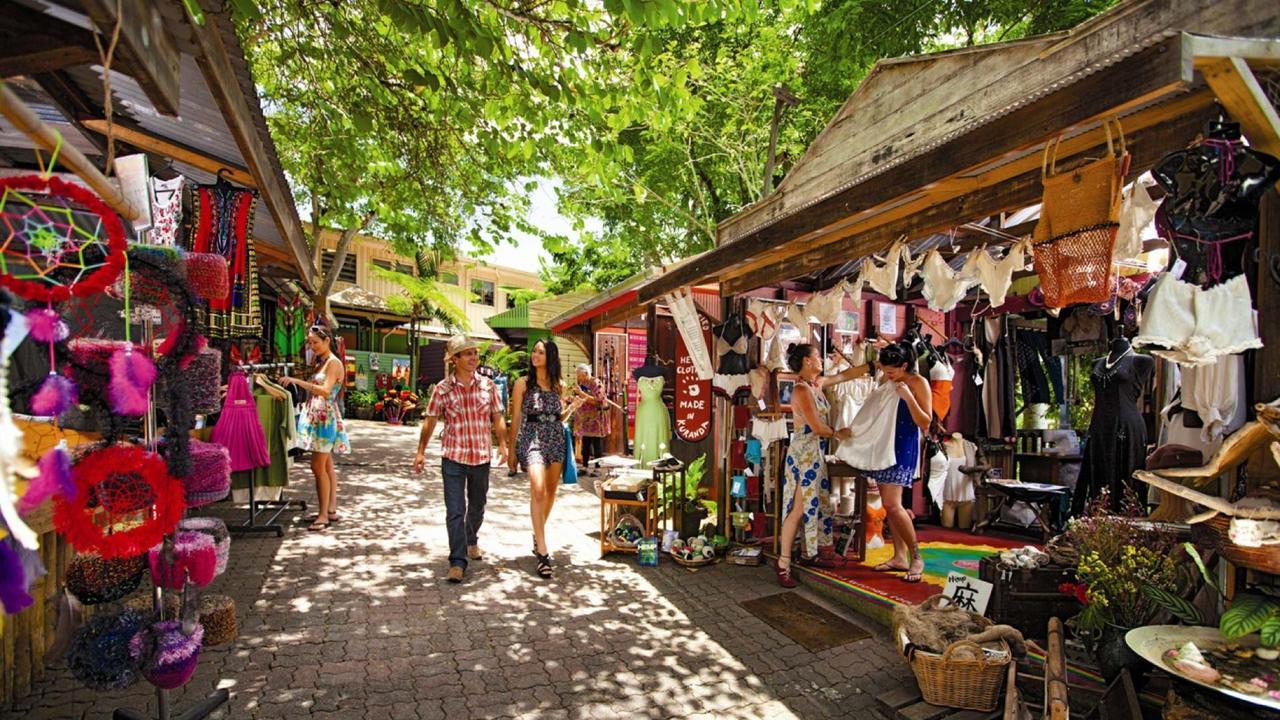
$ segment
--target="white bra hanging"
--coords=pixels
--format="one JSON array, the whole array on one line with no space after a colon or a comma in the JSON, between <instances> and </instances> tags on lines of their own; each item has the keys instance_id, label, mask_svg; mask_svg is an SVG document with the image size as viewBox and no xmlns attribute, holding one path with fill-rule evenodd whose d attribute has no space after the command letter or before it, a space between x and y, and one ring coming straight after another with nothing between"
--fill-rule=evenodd
<instances>
[{"instance_id":1,"label":"white bra hanging","mask_svg":"<svg viewBox=\"0 0 1280 720\"><path fill-rule=\"evenodd\" d=\"M790 302L786 309L786 315L789 323L801 332L801 342L806 342L809 335L809 326L808 316L802 306L795 302Z\"/></svg>"},{"instance_id":2,"label":"white bra hanging","mask_svg":"<svg viewBox=\"0 0 1280 720\"><path fill-rule=\"evenodd\" d=\"M897 285L902 257L905 251L909 253L905 244L901 241L896 241L888 252L883 264L877 262L874 256L868 258L862 267L862 274L873 289L892 300L897 300Z\"/></svg>"}]
</instances>

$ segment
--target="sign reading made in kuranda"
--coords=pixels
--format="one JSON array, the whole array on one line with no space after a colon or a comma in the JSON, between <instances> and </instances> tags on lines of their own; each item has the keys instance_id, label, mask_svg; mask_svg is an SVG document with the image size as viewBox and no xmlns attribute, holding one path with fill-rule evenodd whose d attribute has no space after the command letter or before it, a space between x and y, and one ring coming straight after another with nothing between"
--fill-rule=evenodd
<instances>
[{"instance_id":1,"label":"sign reading made in kuranda","mask_svg":"<svg viewBox=\"0 0 1280 720\"><path fill-rule=\"evenodd\" d=\"M675 434L682 440L688 442L699 442L708 437L711 427L711 381L698 381L697 373L683 338L676 332L676 351L677 355L675 397ZM711 340L711 325L707 318L699 313L700 324L707 348L714 347Z\"/></svg>"}]
</instances>

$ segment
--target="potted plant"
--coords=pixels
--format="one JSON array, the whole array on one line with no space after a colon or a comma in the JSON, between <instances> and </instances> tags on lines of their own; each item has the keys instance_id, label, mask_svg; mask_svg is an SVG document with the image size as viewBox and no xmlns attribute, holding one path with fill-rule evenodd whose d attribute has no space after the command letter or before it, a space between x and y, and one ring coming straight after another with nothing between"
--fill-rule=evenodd
<instances>
[{"instance_id":1,"label":"potted plant","mask_svg":"<svg viewBox=\"0 0 1280 720\"><path fill-rule=\"evenodd\" d=\"M371 391L365 390L358 390L353 392L348 396L347 405L351 407L354 419L369 420L373 414L373 406L377 401L377 395Z\"/></svg>"},{"instance_id":2,"label":"potted plant","mask_svg":"<svg viewBox=\"0 0 1280 720\"><path fill-rule=\"evenodd\" d=\"M705 498L708 491L706 487L700 487L705 473L706 455L704 454L686 465L683 487L677 488L671 497L662 498L666 513L679 517L679 534L682 539L687 539L698 535L703 519L716 513L717 506L715 502Z\"/></svg>"},{"instance_id":3,"label":"potted plant","mask_svg":"<svg viewBox=\"0 0 1280 720\"><path fill-rule=\"evenodd\" d=\"M1268 660L1273 660L1280 656L1280 599L1258 593L1246 592L1235 597L1230 604L1230 608L1223 613L1219 622L1219 631L1226 640L1236 641L1254 633L1259 633L1260 646L1257 652L1258 656ZM1186 624L1200 625L1206 622L1197 607L1177 597L1168 597L1154 593L1168 611ZM1183 547L1198 568L1206 584L1218 593L1220 597L1225 597L1215 577L1209 573L1195 548L1188 542Z\"/></svg>"},{"instance_id":4,"label":"potted plant","mask_svg":"<svg viewBox=\"0 0 1280 720\"><path fill-rule=\"evenodd\" d=\"M1128 648L1123 637L1130 629L1151 623L1166 607L1158 596L1175 596L1187 583L1188 567L1178 551L1178 538L1172 533L1134 522L1138 517L1137 506L1131 504L1119 515L1107 513L1105 492L1088 515L1072 520L1067 533L1079 552L1076 585L1063 588L1083 603L1081 612L1067 623L1091 646L1105 678L1114 679L1124 667L1141 665L1141 659Z\"/></svg>"}]
</instances>

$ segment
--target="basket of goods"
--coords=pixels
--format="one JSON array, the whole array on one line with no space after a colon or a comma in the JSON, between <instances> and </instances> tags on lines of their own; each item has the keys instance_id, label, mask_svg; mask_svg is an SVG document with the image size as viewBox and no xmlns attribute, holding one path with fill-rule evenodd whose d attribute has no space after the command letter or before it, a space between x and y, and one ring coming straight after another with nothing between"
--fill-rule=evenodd
<instances>
[{"instance_id":1,"label":"basket of goods","mask_svg":"<svg viewBox=\"0 0 1280 720\"><path fill-rule=\"evenodd\" d=\"M635 548L638 541L644 536L643 525L633 514L622 514L613 528L608 535L608 539L611 545L621 548Z\"/></svg>"},{"instance_id":2,"label":"basket of goods","mask_svg":"<svg viewBox=\"0 0 1280 720\"><path fill-rule=\"evenodd\" d=\"M716 550L713 544L699 535L686 541L677 539L672 542L670 554L672 559L678 564L687 567L694 567L706 565L716 561Z\"/></svg>"},{"instance_id":3,"label":"basket of goods","mask_svg":"<svg viewBox=\"0 0 1280 720\"><path fill-rule=\"evenodd\" d=\"M893 632L916 677L924 701L934 705L987 712L994 710L999 703L1008 665L1026 652L1026 644L1020 632L1010 626L993 624L988 618L948 604L944 595L936 595L917 606L899 606L893 613Z\"/></svg>"},{"instance_id":4,"label":"basket of goods","mask_svg":"<svg viewBox=\"0 0 1280 720\"><path fill-rule=\"evenodd\" d=\"M76 554L71 560L66 571L66 589L83 604L90 605L114 602L129 595L138 588L147 565L145 554L132 557L104 558L95 552Z\"/></svg>"}]
</instances>

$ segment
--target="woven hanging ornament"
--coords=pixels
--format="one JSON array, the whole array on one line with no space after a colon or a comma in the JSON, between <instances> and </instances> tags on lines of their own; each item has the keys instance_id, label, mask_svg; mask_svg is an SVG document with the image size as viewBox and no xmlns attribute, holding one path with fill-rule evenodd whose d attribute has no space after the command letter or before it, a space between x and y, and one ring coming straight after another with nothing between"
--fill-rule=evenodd
<instances>
[{"instance_id":1,"label":"woven hanging ornament","mask_svg":"<svg viewBox=\"0 0 1280 720\"><path fill-rule=\"evenodd\" d=\"M188 580L198 588L206 586L215 578L217 561L215 544L212 536L196 531L179 531L174 536L171 549L160 543L149 551L149 561L153 583L158 587L180 591Z\"/></svg>"},{"instance_id":2,"label":"woven hanging ornament","mask_svg":"<svg viewBox=\"0 0 1280 720\"><path fill-rule=\"evenodd\" d=\"M133 610L126 610L118 614L109 615L103 614L93 616L77 633L68 652L67 665L73 676L92 689L101 691L125 688L135 683L147 658L138 653L133 643L134 637L148 625L149 615Z\"/></svg>"},{"instance_id":3,"label":"woven hanging ornament","mask_svg":"<svg viewBox=\"0 0 1280 720\"><path fill-rule=\"evenodd\" d=\"M231 541L230 533L224 521L215 517L194 517L183 519L179 524L179 531L194 531L207 535L213 540L216 554L215 575L220 575L226 570L229 559L229 552Z\"/></svg>"},{"instance_id":4,"label":"woven hanging ornament","mask_svg":"<svg viewBox=\"0 0 1280 720\"><path fill-rule=\"evenodd\" d=\"M185 509L184 491L181 482L169 475L164 460L157 455L132 446L110 445L84 455L73 468L78 494L73 500L62 496L55 497L54 516L55 528L78 550L96 552L106 558L141 556L175 529Z\"/></svg>"},{"instance_id":5,"label":"woven hanging ornament","mask_svg":"<svg viewBox=\"0 0 1280 720\"><path fill-rule=\"evenodd\" d=\"M29 175L0 178L0 284L26 299L42 302L62 302L73 296L85 296L102 292L119 276L123 268L126 246L123 226L118 216L90 190L58 179Z\"/></svg>"},{"instance_id":6,"label":"woven hanging ornament","mask_svg":"<svg viewBox=\"0 0 1280 720\"><path fill-rule=\"evenodd\" d=\"M219 594L207 593L201 595L199 605L199 615L200 623L204 630L204 637L203 642L205 646L216 646L232 641L238 636L238 627L235 602L231 597Z\"/></svg>"}]
</instances>

